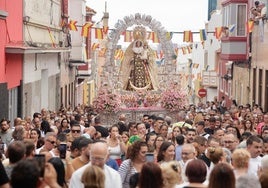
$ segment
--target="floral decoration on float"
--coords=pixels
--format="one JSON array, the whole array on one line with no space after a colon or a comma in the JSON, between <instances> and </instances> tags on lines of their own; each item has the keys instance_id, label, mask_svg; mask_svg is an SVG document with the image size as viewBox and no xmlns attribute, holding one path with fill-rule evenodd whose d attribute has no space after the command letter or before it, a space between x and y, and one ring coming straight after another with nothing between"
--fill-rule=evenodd
<instances>
[{"instance_id":1,"label":"floral decoration on float","mask_svg":"<svg viewBox=\"0 0 268 188\"><path fill-rule=\"evenodd\" d=\"M161 102L161 106L167 110L171 112L175 112L184 109L187 104L188 106L188 98L187 93L186 91L181 89L177 83L172 82L169 87L165 88L167 89L162 92Z\"/></svg>"}]
</instances>

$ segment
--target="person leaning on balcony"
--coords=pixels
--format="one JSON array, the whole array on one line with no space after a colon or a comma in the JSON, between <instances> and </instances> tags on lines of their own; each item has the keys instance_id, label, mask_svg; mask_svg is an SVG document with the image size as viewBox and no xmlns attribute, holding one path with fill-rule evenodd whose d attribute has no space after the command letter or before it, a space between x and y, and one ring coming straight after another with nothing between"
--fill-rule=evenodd
<instances>
[{"instance_id":1,"label":"person leaning on balcony","mask_svg":"<svg viewBox=\"0 0 268 188\"><path fill-rule=\"evenodd\" d=\"M251 9L251 13L252 13L254 17L253 19L256 21L261 19L264 20L266 19L266 15L267 9L265 5L265 3L259 1L255 1L255 7L252 7Z\"/></svg>"}]
</instances>

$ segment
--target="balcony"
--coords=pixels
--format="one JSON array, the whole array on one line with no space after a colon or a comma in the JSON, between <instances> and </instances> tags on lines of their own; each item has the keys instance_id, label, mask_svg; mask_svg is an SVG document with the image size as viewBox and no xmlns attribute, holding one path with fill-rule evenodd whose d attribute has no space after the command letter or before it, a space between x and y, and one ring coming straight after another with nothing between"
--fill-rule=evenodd
<instances>
[{"instance_id":1,"label":"balcony","mask_svg":"<svg viewBox=\"0 0 268 188\"><path fill-rule=\"evenodd\" d=\"M202 85L208 87L214 87L212 88L218 87L218 79L217 72L215 71L203 71L202 80Z\"/></svg>"},{"instance_id":2,"label":"balcony","mask_svg":"<svg viewBox=\"0 0 268 188\"><path fill-rule=\"evenodd\" d=\"M248 59L248 53L247 37L222 37L221 42L221 54L220 56L222 60L231 61L244 61Z\"/></svg>"}]
</instances>

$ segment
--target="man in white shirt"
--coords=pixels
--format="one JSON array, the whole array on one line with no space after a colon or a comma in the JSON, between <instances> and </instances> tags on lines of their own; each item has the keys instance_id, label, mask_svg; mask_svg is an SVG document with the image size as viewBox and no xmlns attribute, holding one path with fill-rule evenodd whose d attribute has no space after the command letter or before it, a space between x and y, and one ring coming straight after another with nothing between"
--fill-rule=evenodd
<instances>
[{"instance_id":1,"label":"man in white shirt","mask_svg":"<svg viewBox=\"0 0 268 188\"><path fill-rule=\"evenodd\" d=\"M118 172L113 169L105 164L107 160L108 154L108 147L106 143L104 142L98 142L91 145L90 158L91 162L75 171L72 175L70 182L70 188L84 188L84 186L82 182L81 183L81 178L86 168L91 165L95 165L98 166L104 170L105 178L105 188L122 188L122 183L121 178Z\"/></svg>"},{"instance_id":2,"label":"man in white shirt","mask_svg":"<svg viewBox=\"0 0 268 188\"><path fill-rule=\"evenodd\" d=\"M257 136L255 135L253 135L249 137L246 142L247 148L247 149L251 155L251 158L249 164L249 168L248 172L249 174L253 174L257 176L258 169L260 168L261 164L261 159L260 155L262 151L263 143L261 139Z\"/></svg>"},{"instance_id":3,"label":"man in white shirt","mask_svg":"<svg viewBox=\"0 0 268 188\"><path fill-rule=\"evenodd\" d=\"M48 152L55 148L57 143L56 142L56 136L55 132L49 132L47 133L46 134L44 140L45 141L43 146L37 149L36 148L36 152L35 150L36 154L40 154L40 153L45 151Z\"/></svg>"}]
</instances>

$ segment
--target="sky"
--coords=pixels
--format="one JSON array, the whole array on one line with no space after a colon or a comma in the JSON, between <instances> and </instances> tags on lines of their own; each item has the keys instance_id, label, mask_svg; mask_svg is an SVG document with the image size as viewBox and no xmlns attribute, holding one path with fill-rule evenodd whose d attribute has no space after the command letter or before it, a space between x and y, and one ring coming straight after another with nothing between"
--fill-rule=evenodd
<instances>
[{"instance_id":1,"label":"sky","mask_svg":"<svg viewBox=\"0 0 268 188\"><path fill-rule=\"evenodd\" d=\"M125 16L134 15L135 13L139 13L152 16L152 18L160 22L164 28L168 31L172 32L181 32L186 30L197 31L205 28L205 24L207 21L208 0L145 0L87 0L87 5L91 8L97 12L97 13L93 18L94 21L98 22L102 17L105 10L105 2L107 2L107 10L109 13L109 28L114 28L115 23L120 19L121 21Z\"/></svg>"}]
</instances>

